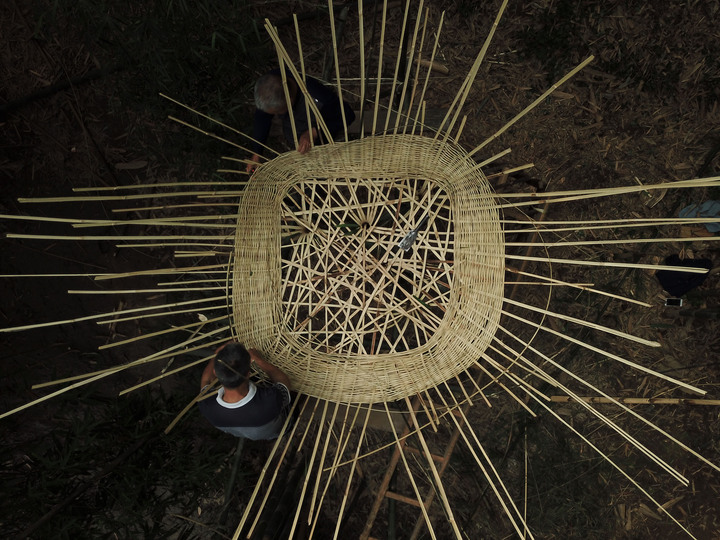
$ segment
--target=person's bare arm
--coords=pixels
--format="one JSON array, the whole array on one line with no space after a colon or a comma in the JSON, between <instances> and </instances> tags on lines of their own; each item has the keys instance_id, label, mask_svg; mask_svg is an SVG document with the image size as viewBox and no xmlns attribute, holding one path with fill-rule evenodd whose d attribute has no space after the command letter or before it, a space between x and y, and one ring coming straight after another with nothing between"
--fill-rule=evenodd
<instances>
[{"instance_id":1,"label":"person's bare arm","mask_svg":"<svg viewBox=\"0 0 720 540\"><path fill-rule=\"evenodd\" d=\"M266 373L272 382L276 382L284 384L290 391L291 385L289 377L279 368L271 364L263 359L260 352L255 349L248 349L252 359L259 368Z\"/></svg>"},{"instance_id":2,"label":"person's bare arm","mask_svg":"<svg viewBox=\"0 0 720 540\"><path fill-rule=\"evenodd\" d=\"M201 377L201 389L210 384L215 380L214 368L214 364L215 360L213 357L209 362L205 368Z\"/></svg>"}]
</instances>

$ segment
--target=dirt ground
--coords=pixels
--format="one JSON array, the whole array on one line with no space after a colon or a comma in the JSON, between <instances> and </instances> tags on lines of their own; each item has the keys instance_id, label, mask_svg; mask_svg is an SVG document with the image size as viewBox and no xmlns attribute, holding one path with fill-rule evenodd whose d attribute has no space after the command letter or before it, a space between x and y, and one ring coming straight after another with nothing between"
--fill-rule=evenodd
<instances>
[{"instance_id":1,"label":"dirt ground","mask_svg":"<svg viewBox=\"0 0 720 540\"><path fill-rule=\"evenodd\" d=\"M681 3L551 0L509 3L466 104L467 123L459 142L470 150L491 135L582 60L594 54L594 62L481 152L483 159L512 146L512 153L487 168L487 173L532 162L535 167L492 183L497 192L570 190L658 183L720 175L720 1L707 0ZM116 392L148 377L143 370L108 379L1 420L2 439L0 530L4 537L111 538L218 538L231 533L239 513L225 487L236 450L235 444L191 415L168 437L158 434L195 393L200 369L131 397L117 398ZM129 66L112 69L101 37L81 30L95 22L63 20L43 32L43 11L13 0L0 13L0 146L1 214L105 219L113 207L86 203L27 205L17 198L70 195L73 188L211 178L225 148L168 121L156 102L133 101L122 90L148 83ZM488 452L519 502L527 485L527 519L536 538L688 538L629 481L637 481L699 539L720 539L720 473L641 423L610 408L601 409L689 479L684 487L577 406L553 403L553 411L590 440L582 441L545 412L534 419L501 392L492 392L493 408L473 407L473 423ZM590 270L558 266L556 278L594 283L599 289L650 303L652 308L565 290L555 290L553 302L563 313L662 343L658 350L550 320L551 327L703 389L707 399L720 399L720 298L717 272L685 296L682 309L664 307L665 292L651 271L603 267ZM162 330L164 322L143 321L101 326L88 321L1 335L0 413L47 394L31 385L131 361L167 344L163 337L128 347L97 349L111 341ZM67 291L95 287L90 277L0 278L0 327L8 327L70 318L163 301L153 295L79 295ZM117 272L173 264L171 250L116 249L112 242L2 239L1 274ZM428 107L447 109L489 31L498 8L497 2L427 1L429 40L433 39L445 10L437 60L447 71L432 74ZM624 237L670 238L703 232L661 227L573 231L561 239L598 241L592 245L558 248L553 257L654 265L674 254L720 263L720 252L713 242L600 243ZM695 397L669 383L629 369L548 334L536 341L563 365L617 397ZM447 488L466 538L509 538L514 534L468 451L459 447L446 474ZM720 199L720 189L669 190L658 202L651 191L548 207L545 220L579 220L675 217L685 205ZM634 405L634 409L711 461L720 465L720 406L680 405ZM248 2L243 15L258 22L268 16L286 37L294 32L286 17L298 12L308 70L320 74L328 55L326 21L317 2L257 2ZM247 130L252 112L251 80L264 70L273 46L262 39L263 54L237 66L238 73L202 71L177 86L194 88L190 104L212 113L212 88L232 83L236 88L234 126ZM357 534L389 455L380 452L366 464L367 485L355 504L345 530L350 539ZM357 77L358 40L356 3L351 3L339 53L343 77ZM235 487L242 502L260 470L268 445L249 443L244 449ZM59 223L1 219L2 233L59 234ZM397 505L397 538L406 538L418 515ZM401 2L389 2L388 29L402 26ZM597 456L590 443L615 458L627 477ZM384 509L372 534L382 538L391 526ZM439 506L432 511L441 538L450 537ZM522 286L517 293L533 301L547 293ZM365 2L366 38L371 29L372 2ZM144 2L129 2L130 13L144 13ZM529 235L508 235L511 241L527 240Z\"/></svg>"}]
</instances>

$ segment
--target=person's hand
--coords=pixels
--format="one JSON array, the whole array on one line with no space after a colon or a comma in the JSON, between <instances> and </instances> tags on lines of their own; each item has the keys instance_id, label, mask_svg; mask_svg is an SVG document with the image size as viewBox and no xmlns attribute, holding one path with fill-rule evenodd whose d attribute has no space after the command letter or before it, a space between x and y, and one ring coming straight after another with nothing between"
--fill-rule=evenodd
<instances>
[{"instance_id":1,"label":"person's hand","mask_svg":"<svg viewBox=\"0 0 720 540\"><path fill-rule=\"evenodd\" d=\"M262 357L261 353L257 349L250 348L248 351L251 357L251 361L255 363L260 369L265 370L264 366L268 365L267 364Z\"/></svg>"},{"instance_id":2,"label":"person's hand","mask_svg":"<svg viewBox=\"0 0 720 540\"><path fill-rule=\"evenodd\" d=\"M254 173L258 166L260 162L260 158L258 154L253 154L253 155L250 159L250 163L247 163L246 168L246 172L250 173Z\"/></svg>"},{"instance_id":3,"label":"person's hand","mask_svg":"<svg viewBox=\"0 0 720 540\"><path fill-rule=\"evenodd\" d=\"M300 137L298 143L298 152L302 154L306 153L310 150L311 146L311 140L310 131L305 131ZM312 128L312 142L317 136L317 130L314 128Z\"/></svg>"}]
</instances>

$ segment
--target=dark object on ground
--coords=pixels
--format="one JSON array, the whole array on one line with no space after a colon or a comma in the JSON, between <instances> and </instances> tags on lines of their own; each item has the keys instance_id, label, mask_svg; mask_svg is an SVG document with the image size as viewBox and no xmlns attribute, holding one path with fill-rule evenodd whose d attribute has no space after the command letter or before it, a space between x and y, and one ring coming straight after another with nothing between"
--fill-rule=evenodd
<instances>
[{"instance_id":1,"label":"dark object on ground","mask_svg":"<svg viewBox=\"0 0 720 540\"><path fill-rule=\"evenodd\" d=\"M709 274L709 273L702 274L667 270L660 270L655 274L663 289L675 297L680 297L703 283ZM712 269L712 261L708 259L690 259L682 260L675 253L664 260L665 265L689 267Z\"/></svg>"}]
</instances>

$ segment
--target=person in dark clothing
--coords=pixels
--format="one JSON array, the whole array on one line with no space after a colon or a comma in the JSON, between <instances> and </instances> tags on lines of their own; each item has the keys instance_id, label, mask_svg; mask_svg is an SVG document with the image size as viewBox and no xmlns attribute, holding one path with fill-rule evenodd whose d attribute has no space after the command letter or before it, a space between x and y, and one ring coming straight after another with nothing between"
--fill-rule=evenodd
<instances>
[{"instance_id":1,"label":"person in dark clothing","mask_svg":"<svg viewBox=\"0 0 720 540\"><path fill-rule=\"evenodd\" d=\"M289 113L280 70L276 69L259 78L255 85L254 95L256 107L253 128L253 138L263 144L267 141L271 126L273 116L277 115L281 118L284 136L289 145L294 145L290 116L291 113L295 123L298 140L297 150L304 155L311 147L311 142L320 144L327 142L318 128L314 113L310 110L312 130L309 128L305 104L305 97L292 77L287 78L288 91L292 107ZM355 120L355 114L346 102L341 102L337 94L313 77L306 77L305 84L333 139L343 131L342 109L344 109L347 126ZM260 161L261 145L253 143L254 154L247 166L247 172L254 170Z\"/></svg>"},{"instance_id":2,"label":"person in dark clothing","mask_svg":"<svg viewBox=\"0 0 720 540\"><path fill-rule=\"evenodd\" d=\"M220 348L206 367L201 378L201 388L205 389L216 377L222 386L215 397L201 400L199 406L201 412L209 422L219 429L234 436L257 440L277 439L284 425L291 399L290 392L290 379L282 370L265 361L256 349L246 349L241 343L229 342ZM267 374L272 383L271 385L255 385L250 379L251 360Z\"/></svg>"}]
</instances>

